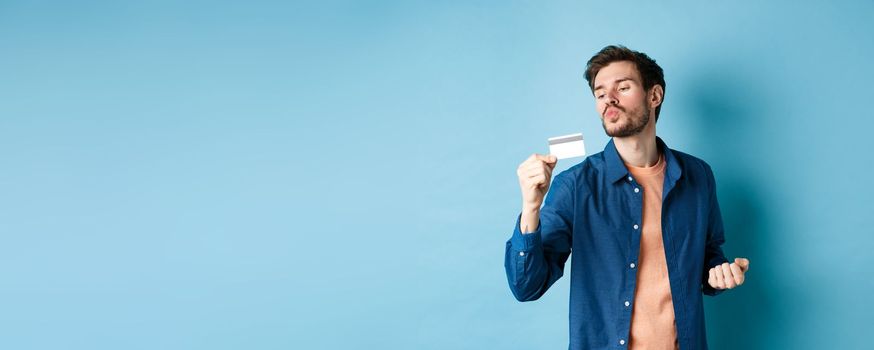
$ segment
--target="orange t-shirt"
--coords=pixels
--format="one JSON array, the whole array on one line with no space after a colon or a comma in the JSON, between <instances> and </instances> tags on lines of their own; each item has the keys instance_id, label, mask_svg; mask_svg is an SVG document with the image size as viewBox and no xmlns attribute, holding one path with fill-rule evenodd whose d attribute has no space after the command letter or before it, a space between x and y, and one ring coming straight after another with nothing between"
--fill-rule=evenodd
<instances>
[{"instance_id":1,"label":"orange t-shirt","mask_svg":"<svg viewBox=\"0 0 874 350\"><path fill-rule=\"evenodd\" d=\"M658 163L650 167L636 167L626 164L627 168L643 191L643 222L641 230L639 265L632 315L629 349L637 350L654 350L679 349L672 298L661 229L662 198L665 167L664 155L660 155Z\"/></svg>"}]
</instances>

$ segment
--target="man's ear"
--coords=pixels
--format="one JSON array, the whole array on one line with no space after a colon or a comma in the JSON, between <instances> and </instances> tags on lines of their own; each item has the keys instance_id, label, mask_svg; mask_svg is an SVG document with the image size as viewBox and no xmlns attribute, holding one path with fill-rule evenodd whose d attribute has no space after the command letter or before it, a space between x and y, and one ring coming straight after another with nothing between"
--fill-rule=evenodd
<instances>
[{"instance_id":1,"label":"man's ear","mask_svg":"<svg viewBox=\"0 0 874 350\"><path fill-rule=\"evenodd\" d=\"M649 102L651 110L661 105L663 101L664 94L664 90L662 86L656 83L650 90L648 101Z\"/></svg>"}]
</instances>

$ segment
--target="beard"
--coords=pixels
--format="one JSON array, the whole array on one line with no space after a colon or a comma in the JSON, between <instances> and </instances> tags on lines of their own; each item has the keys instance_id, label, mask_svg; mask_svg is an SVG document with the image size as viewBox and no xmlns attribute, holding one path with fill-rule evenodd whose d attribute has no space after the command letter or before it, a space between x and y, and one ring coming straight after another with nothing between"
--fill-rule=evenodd
<instances>
[{"instance_id":1,"label":"beard","mask_svg":"<svg viewBox=\"0 0 874 350\"><path fill-rule=\"evenodd\" d=\"M636 135L643 131L646 127L650 119L650 110L648 106L644 104L642 109L634 110L629 113L624 113L617 122L618 124L615 128L609 129L607 125L607 118L602 116L602 125L607 135L611 137L626 137ZM617 106L614 106L622 112L626 111Z\"/></svg>"}]
</instances>

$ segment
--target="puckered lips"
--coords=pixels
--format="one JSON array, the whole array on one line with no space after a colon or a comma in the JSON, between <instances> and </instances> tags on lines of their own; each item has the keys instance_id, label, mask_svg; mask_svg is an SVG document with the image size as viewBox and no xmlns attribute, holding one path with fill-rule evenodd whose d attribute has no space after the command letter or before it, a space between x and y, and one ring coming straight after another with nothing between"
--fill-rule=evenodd
<instances>
[{"instance_id":1,"label":"puckered lips","mask_svg":"<svg viewBox=\"0 0 874 350\"><path fill-rule=\"evenodd\" d=\"M609 108L605 111L604 116L605 120L607 120L611 122L615 122L619 117L621 110L618 108L612 107L610 108Z\"/></svg>"}]
</instances>

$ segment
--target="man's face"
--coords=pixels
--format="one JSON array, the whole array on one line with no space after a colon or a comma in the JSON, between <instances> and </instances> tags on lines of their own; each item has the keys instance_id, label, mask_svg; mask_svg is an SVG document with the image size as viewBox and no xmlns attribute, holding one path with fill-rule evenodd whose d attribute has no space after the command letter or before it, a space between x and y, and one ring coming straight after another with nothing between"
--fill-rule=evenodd
<instances>
[{"instance_id":1,"label":"man's face","mask_svg":"<svg viewBox=\"0 0 874 350\"><path fill-rule=\"evenodd\" d=\"M633 62L627 61L619 61L611 63L600 70L594 79L594 96L596 100L596 108L600 115L604 129L608 136L615 137L625 137L635 135L644 130L650 119L651 109L647 102L648 93L644 89L640 75Z\"/></svg>"}]
</instances>

